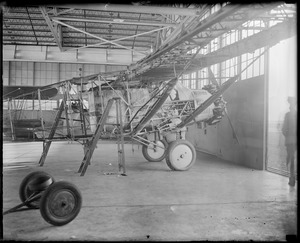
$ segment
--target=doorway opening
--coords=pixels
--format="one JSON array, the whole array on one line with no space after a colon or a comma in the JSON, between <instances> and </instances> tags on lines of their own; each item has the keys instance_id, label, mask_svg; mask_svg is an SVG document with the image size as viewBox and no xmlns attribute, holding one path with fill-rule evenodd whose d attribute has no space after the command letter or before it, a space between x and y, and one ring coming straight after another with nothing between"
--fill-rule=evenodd
<instances>
[{"instance_id":1,"label":"doorway opening","mask_svg":"<svg viewBox=\"0 0 300 243\"><path fill-rule=\"evenodd\" d=\"M268 98L268 117L267 140L266 170L277 173L285 176L289 176L289 172L286 163L287 154L285 144L285 138L282 133L282 127L285 115L289 110L288 96L291 96L297 98L297 46L296 37L294 37L286 40L282 41L270 49L269 53ZM295 171L297 171L297 151L295 157Z\"/></svg>"}]
</instances>

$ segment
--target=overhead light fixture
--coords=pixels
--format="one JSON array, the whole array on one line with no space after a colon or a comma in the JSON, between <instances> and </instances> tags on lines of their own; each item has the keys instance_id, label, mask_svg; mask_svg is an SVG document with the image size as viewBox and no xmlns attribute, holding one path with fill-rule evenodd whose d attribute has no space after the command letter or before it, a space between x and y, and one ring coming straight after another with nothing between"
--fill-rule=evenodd
<instances>
[{"instance_id":1,"label":"overhead light fixture","mask_svg":"<svg viewBox=\"0 0 300 243\"><path fill-rule=\"evenodd\" d=\"M120 19L116 18L118 19L113 19L114 23L115 22L121 23L124 22L124 19Z\"/></svg>"},{"instance_id":2,"label":"overhead light fixture","mask_svg":"<svg viewBox=\"0 0 300 243\"><path fill-rule=\"evenodd\" d=\"M120 13L118 13L117 16L118 17L112 20L115 22L119 22L120 23L125 22L123 21L125 20L120 18Z\"/></svg>"}]
</instances>

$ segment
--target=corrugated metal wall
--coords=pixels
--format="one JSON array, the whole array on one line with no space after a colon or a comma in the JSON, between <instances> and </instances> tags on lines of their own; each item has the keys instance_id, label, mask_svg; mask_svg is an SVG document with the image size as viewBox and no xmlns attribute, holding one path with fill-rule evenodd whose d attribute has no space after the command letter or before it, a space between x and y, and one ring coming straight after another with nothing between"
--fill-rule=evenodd
<instances>
[{"instance_id":1,"label":"corrugated metal wall","mask_svg":"<svg viewBox=\"0 0 300 243\"><path fill-rule=\"evenodd\" d=\"M106 72L121 70L125 70L127 66L105 65L83 64L59 63L33 62L3 61L3 85L8 86L41 86L50 84L80 76L80 67L83 76L89 75L101 72Z\"/></svg>"}]
</instances>

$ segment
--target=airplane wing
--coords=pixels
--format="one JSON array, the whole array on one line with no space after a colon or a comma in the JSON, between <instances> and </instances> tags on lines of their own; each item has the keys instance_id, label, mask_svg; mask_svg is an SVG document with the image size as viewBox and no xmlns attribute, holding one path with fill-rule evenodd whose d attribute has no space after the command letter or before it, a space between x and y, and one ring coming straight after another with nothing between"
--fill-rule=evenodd
<instances>
[{"instance_id":1,"label":"airplane wing","mask_svg":"<svg viewBox=\"0 0 300 243\"><path fill-rule=\"evenodd\" d=\"M14 99L38 99L38 89L42 90L41 91L41 98L42 100L46 100L52 98L56 96L58 92L58 89L54 87L50 87L46 89L42 86L3 86L3 99L9 99L13 98Z\"/></svg>"}]
</instances>

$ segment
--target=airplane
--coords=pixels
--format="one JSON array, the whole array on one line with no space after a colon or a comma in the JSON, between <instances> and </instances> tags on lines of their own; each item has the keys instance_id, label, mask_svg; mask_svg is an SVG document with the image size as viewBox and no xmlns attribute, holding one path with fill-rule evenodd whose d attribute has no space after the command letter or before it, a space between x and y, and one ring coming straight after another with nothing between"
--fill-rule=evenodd
<instances>
[{"instance_id":1,"label":"airplane","mask_svg":"<svg viewBox=\"0 0 300 243\"><path fill-rule=\"evenodd\" d=\"M224 82L218 89L212 85L208 85L207 89L193 91L188 89L178 82L178 76L162 83L152 91L146 88L119 90L114 89L108 81L95 83L100 78L90 77L76 78L51 85L33 92L15 96L15 99L34 97L38 97L37 93L45 93L48 99L51 91L55 95L50 98L61 99L61 111L55 120L63 119L62 128L54 124L46 137L42 117L37 127L41 127L40 132L37 128L35 133L44 143L45 149L39 163L43 164L50 145L49 140L66 138L77 141L81 139L93 139L98 130L98 125L103 125L98 138L107 138L107 133L110 138L116 138L120 133L121 128L124 132L124 136L143 145L142 152L145 158L151 162L157 162L165 159L170 169L175 170L187 170L192 167L196 159L196 152L194 146L185 137L187 126L195 122L202 122L206 125L214 125L222 119L226 104L221 95L238 79L241 73ZM100 107L107 107L97 115L91 115L90 103L85 101L95 99L95 93L100 95L100 100L94 104ZM124 101L119 110L110 106L106 115L104 114L110 101L112 96ZM25 127L32 126L33 121L28 121L24 124L25 120L21 120ZM124 125L120 128L117 116L121 116ZM129 95L131 102L125 99L125 92ZM81 165L80 172L84 175L83 167L87 162ZM101 122L102 116L106 116L105 123ZM247 67L260 57L263 53L252 61ZM66 116L60 116L64 110ZM122 116L126 111L129 115ZM77 93L73 86L77 87ZM60 135L54 138L54 134Z\"/></svg>"},{"instance_id":2,"label":"airplane","mask_svg":"<svg viewBox=\"0 0 300 243\"><path fill-rule=\"evenodd\" d=\"M257 5L254 10L252 6L228 4L209 16L203 22L196 18L187 24L185 29L179 28L154 52L149 54L137 62L132 64L125 70L77 77L35 89L35 91L20 95L15 91L16 96L6 95L8 102L33 97L41 100L43 92L48 99L58 100L60 104L56 117L51 128L46 132L42 115L34 131L35 136L43 141L43 153L39 162L40 166L43 165L52 141L56 139L68 139L81 142L87 150L78 172L84 175L99 138L113 138L122 139L127 138L142 145L142 152L146 160L154 163L165 159L169 169L177 171L185 171L192 167L196 159L196 152L193 144L184 138L189 125L196 122L203 127L217 124L226 114L226 102L221 95L234 84L240 77L242 73L267 51L269 47L292 35L290 31L278 34L278 30L295 23L293 18L262 31L255 35L254 43L246 40L242 40L244 48L234 48L233 55L240 55L264 47L268 47L242 70L222 84L218 83L213 76L212 71L208 68L211 77L208 85L199 90L191 90L183 86L179 80L184 73L210 66L209 64L228 58L221 55L217 61L212 54L204 55L199 53L215 36L196 41L200 34L211 30L222 22L222 28L218 30L220 35L230 28L238 28L246 19L228 21L232 16L246 13L249 20L274 8L276 4ZM186 48L182 48L187 42L192 43ZM275 37L271 40L267 37L271 34ZM230 49L230 45L223 50ZM13 126L11 120L11 131ZM112 103L116 103L115 108Z\"/></svg>"}]
</instances>

